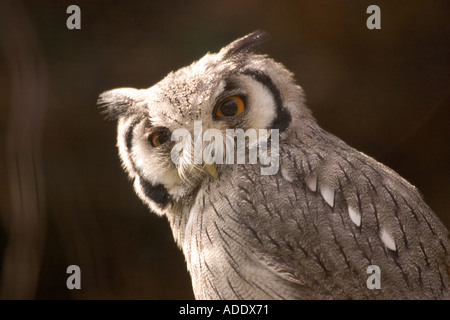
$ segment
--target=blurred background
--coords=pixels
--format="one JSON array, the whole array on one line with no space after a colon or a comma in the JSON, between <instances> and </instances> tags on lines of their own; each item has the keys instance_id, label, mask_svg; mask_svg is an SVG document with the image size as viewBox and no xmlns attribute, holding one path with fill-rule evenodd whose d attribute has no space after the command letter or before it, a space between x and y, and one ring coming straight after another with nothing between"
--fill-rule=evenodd
<instances>
[{"instance_id":1,"label":"blurred background","mask_svg":"<svg viewBox=\"0 0 450 320\"><path fill-rule=\"evenodd\" d=\"M149 212L134 193L117 157L115 123L103 121L96 106L96 98L102 91L119 87L147 88L162 78L169 72L191 63L209 51L214 52L236 38L258 29L267 31L272 37L262 50L292 70L305 92L309 106L322 127L392 168L419 188L427 202L449 229L450 225L450 107L450 4L448 0L379 1L345 0L287 1L283 0L179 1L15 1L3 0L0 7L0 299L193 299L191 285L182 254L175 244L167 220ZM381 30L368 30L366 9L371 3L381 7ZM81 30L68 30L66 8L73 3L81 8ZM81 290L68 290L66 268L73 263L81 268Z\"/></svg>"}]
</instances>

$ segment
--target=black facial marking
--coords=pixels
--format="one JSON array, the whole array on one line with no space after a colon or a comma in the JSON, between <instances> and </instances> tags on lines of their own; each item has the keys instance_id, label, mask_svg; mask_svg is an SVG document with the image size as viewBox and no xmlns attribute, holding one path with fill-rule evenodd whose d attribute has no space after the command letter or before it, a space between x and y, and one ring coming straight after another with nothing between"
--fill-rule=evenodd
<instances>
[{"instance_id":1,"label":"black facial marking","mask_svg":"<svg viewBox=\"0 0 450 320\"><path fill-rule=\"evenodd\" d=\"M171 201L171 198L167 191L167 189L161 184L152 185L152 184L144 179L142 179L143 175L141 171L136 166L131 156L132 150L133 145L132 145L134 133L134 129L140 122L141 124L142 118L137 117L128 127L126 131L124 136L127 152L132 169L132 171L135 171L137 176L140 177L139 182L146 197L148 198L163 208Z\"/></svg>"},{"instance_id":2,"label":"black facial marking","mask_svg":"<svg viewBox=\"0 0 450 320\"><path fill-rule=\"evenodd\" d=\"M161 184L152 185L151 183L141 178L139 181L143 191L146 196L154 202L161 206L161 208L165 207L170 201L170 196L168 193L166 188Z\"/></svg>"},{"instance_id":3,"label":"black facial marking","mask_svg":"<svg viewBox=\"0 0 450 320\"><path fill-rule=\"evenodd\" d=\"M140 119L136 119L129 125L126 131L124 136L126 148L127 148L127 157L129 162L132 169L132 171L136 171L135 163L134 162L131 156L132 145L133 135L134 137L133 131L135 126L141 121Z\"/></svg>"},{"instance_id":4,"label":"black facial marking","mask_svg":"<svg viewBox=\"0 0 450 320\"><path fill-rule=\"evenodd\" d=\"M281 95L280 91L273 82L271 78L265 74L260 71L248 69L248 70L243 71L243 74L250 76L270 90L274 98L277 108L277 117L273 121L270 128L277 129L282 132L288 127L292 118L290 112L285 108L283 106Z\"/></svg>"},{"instance_id":5,"label":"black facial marking","mask_svg":"<svg viewBox=\"0 0 450 320\"><path fill-rule=\"evenodd\" d=\"M142 119L137 119L131 123L127 129L126 133L125 134L125 140L128 153L130 153L131 152L133 136L133 132L134 128L141 120Z\"/></svg>"}]
</instances>

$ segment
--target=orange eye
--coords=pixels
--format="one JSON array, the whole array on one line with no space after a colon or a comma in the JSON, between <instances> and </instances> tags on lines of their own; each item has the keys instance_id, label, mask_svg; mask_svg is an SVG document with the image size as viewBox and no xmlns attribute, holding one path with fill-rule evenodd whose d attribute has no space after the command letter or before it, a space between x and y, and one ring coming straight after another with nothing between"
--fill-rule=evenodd
<instances>
[{"instance_id":1,"label":"orange eye","mask_svg":"<svg viewBox=\"0 0 450 320\"><path fill-rule=\"evenodd\" d=\"M245 109L245 104L241 97L237 96L232 96L223 101L218 107L215 113L215 116L220 117L229 117L238 115L242 113Z\"/></svg>"},{"instance_id":2,"label":"orange eye","mask_svg":"<svg viewBox=\"0 0 450 320\"><path fill-rule=\"evenodd\" d=\"M170 139L170 133L167 129L163 128L161 129L157 129L152 132L148 135L147 139L153 147L157 147L161 145Z\"/></svg>"}]
</instances>

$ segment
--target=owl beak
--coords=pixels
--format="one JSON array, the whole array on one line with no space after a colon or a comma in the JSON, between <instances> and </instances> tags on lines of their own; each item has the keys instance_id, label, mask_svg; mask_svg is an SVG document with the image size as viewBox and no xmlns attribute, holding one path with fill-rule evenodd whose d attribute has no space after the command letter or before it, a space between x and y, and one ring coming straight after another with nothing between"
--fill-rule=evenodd
<instances>
[{"instance_id":1,"label":"owl beak","mask_svg":"<svg viewBox=\"0 0 450 320\"><path fill-rule=\"evenodd\" d=\"M216 165L214 164L205 164L204 166L206 170L214 179L218 179L218 173L217 175Z\"/></svg>"}]
</instances>

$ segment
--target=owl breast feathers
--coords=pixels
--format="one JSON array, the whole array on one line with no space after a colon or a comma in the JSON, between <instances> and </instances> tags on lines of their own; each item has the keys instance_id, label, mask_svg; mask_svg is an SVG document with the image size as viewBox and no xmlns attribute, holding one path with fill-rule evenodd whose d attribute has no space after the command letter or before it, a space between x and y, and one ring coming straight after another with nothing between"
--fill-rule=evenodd
<instances>
[{"instance_id":1,"label":"owl breast feathers","mask_svg":"<svg viewBox=\"0 0 450 320\"><path fill-rule=\"evenodd\" d=\"M215 54L208 54L191 65L171 73L152 87L140 90L129 88L114 89L100 94L99 103L107 117L118 121L117 143L121 161L138 195L151 211L168 218L175 239L185 256L195 295L197 299L434 299L449 298L450 256L449 232L423 200L415 188L393 171L320 128L305 104L302 90L295 82L291 73L282 65L255 51L266 37L260 32L255 32L233 42Z\"/></svg>"}]
</instances>

